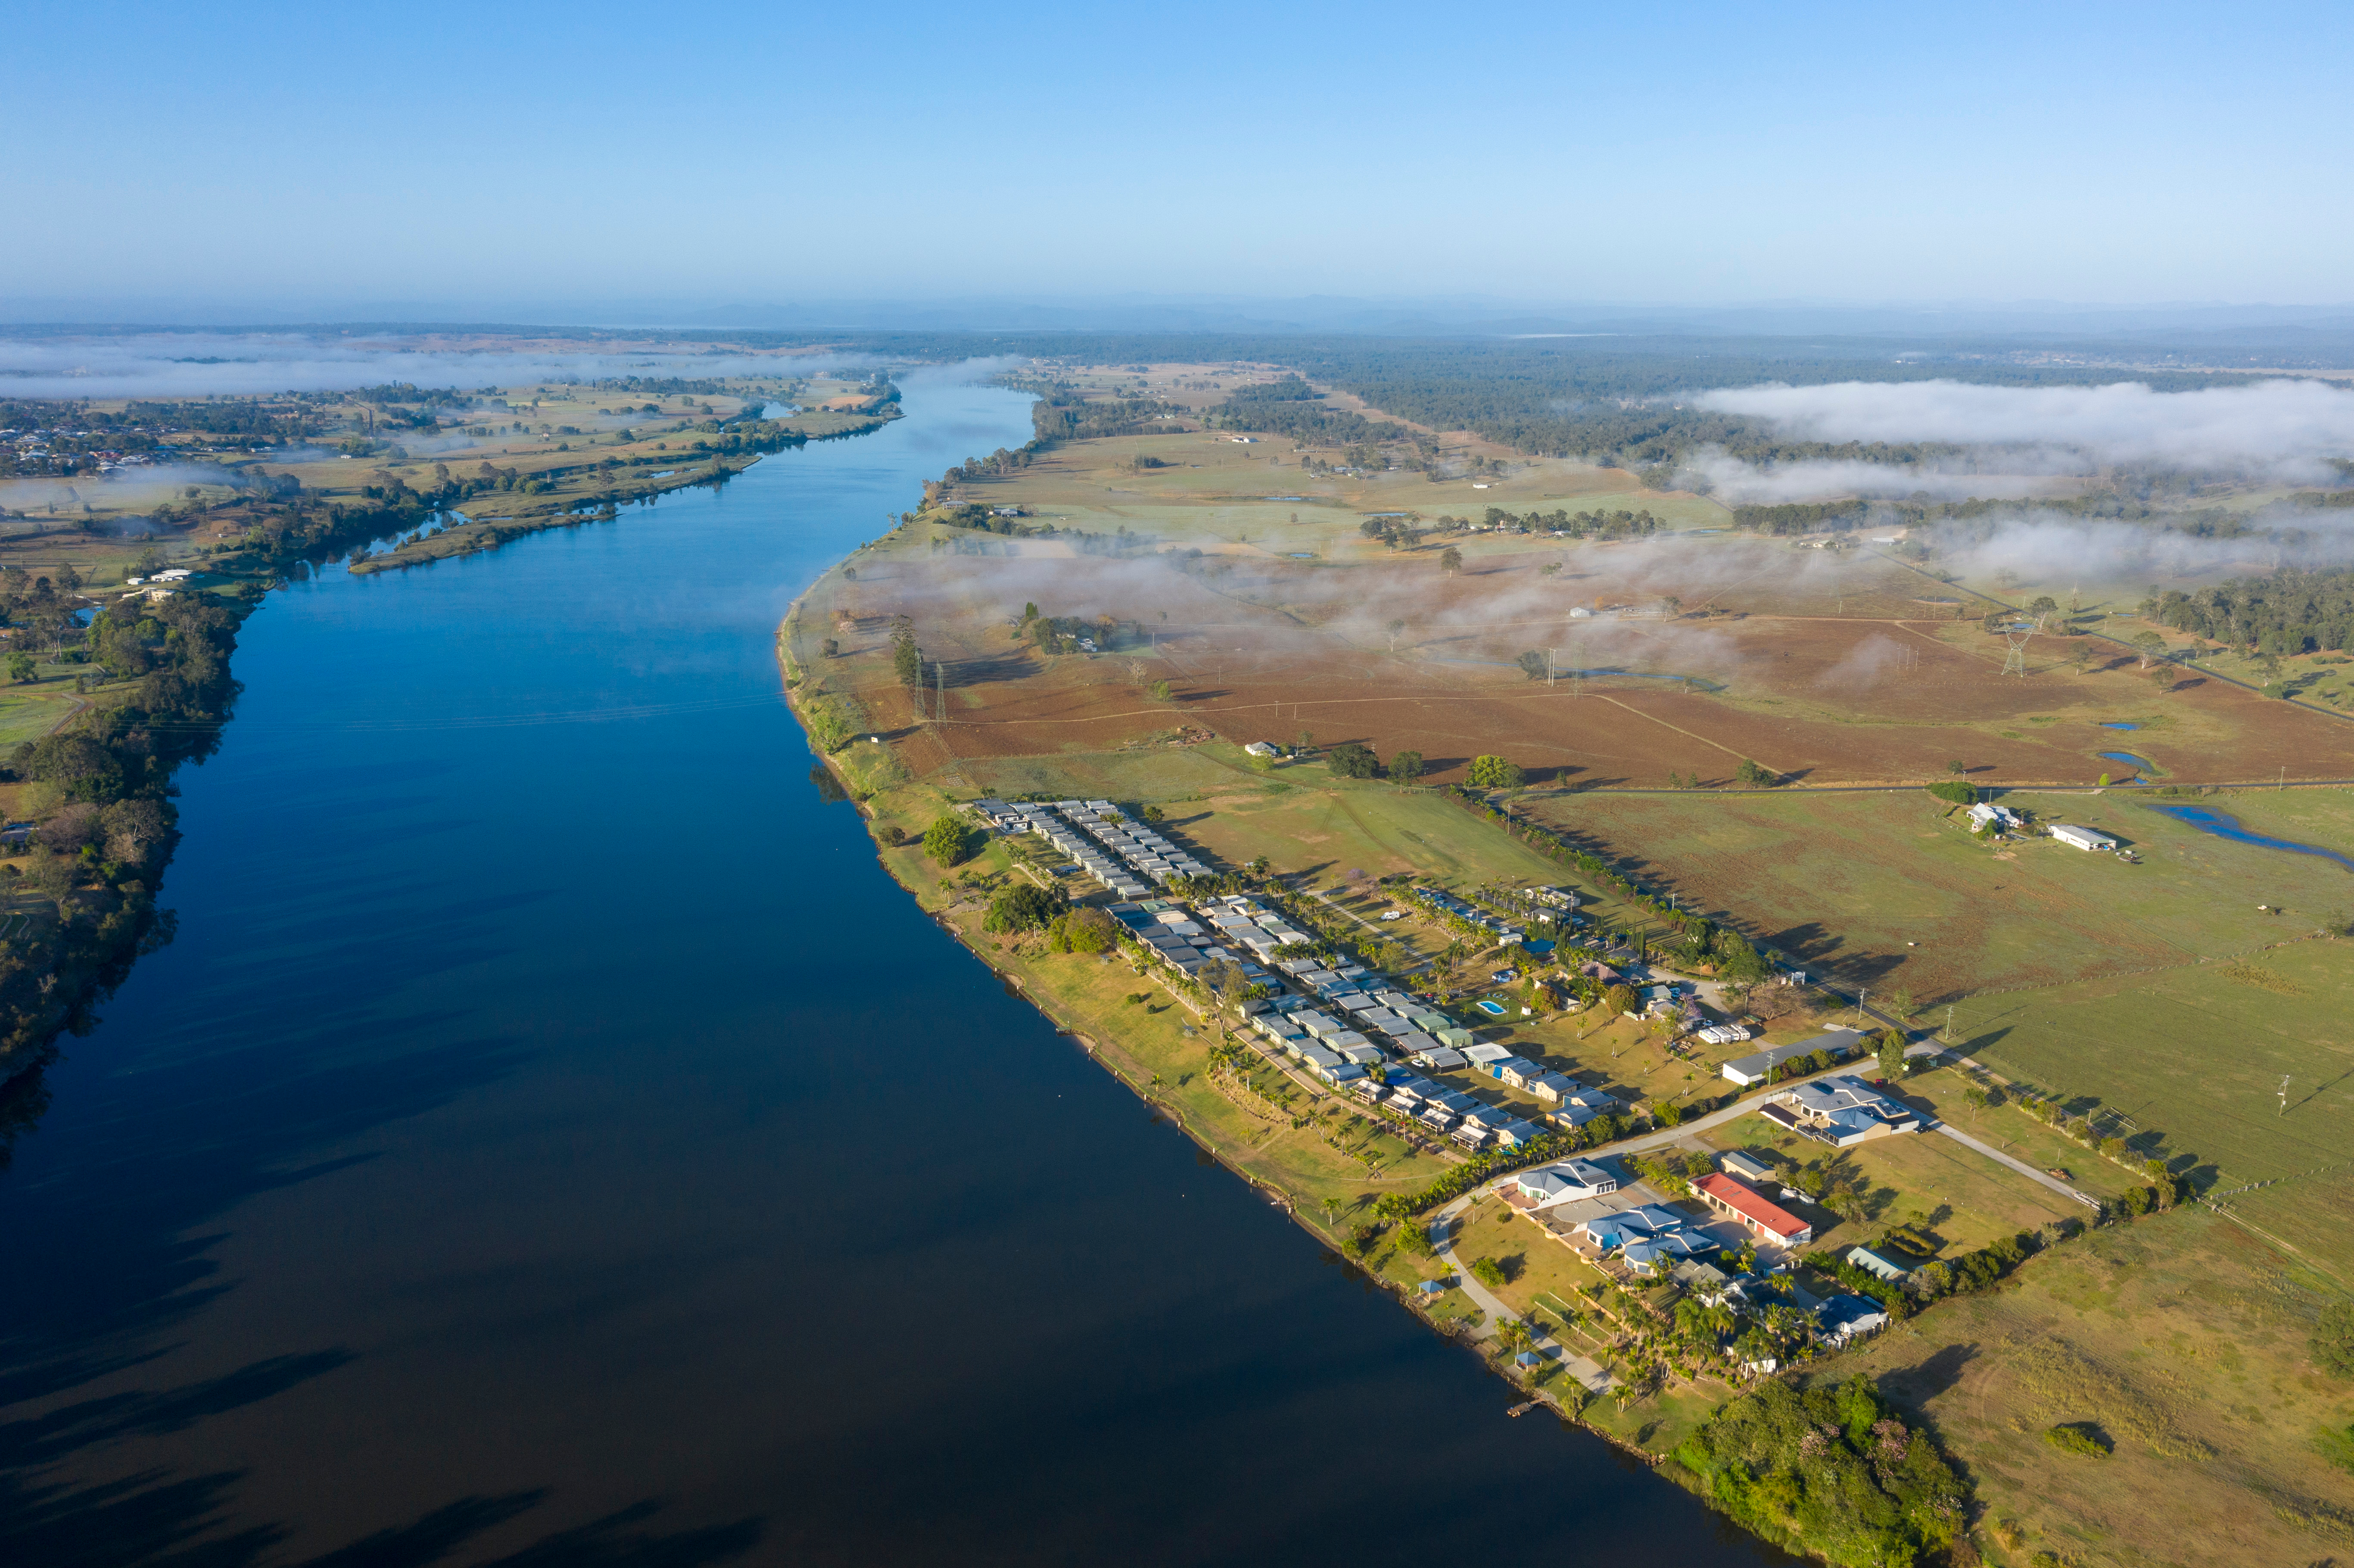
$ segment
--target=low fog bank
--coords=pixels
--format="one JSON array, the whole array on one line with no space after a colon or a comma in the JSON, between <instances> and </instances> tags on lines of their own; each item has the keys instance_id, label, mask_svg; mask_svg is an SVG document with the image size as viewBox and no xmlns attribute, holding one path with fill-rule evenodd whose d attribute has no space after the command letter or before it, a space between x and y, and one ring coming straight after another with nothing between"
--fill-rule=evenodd
<instances>
[{"instance_id":1,"label":"low fog bank","mask_svg":"<svg viewBox=\"0 0 2354 1568\"><path fill-rule=\"evenodd\" d=\"M2272 511L2256 514L2251 533L2223 536L2029 509L2020 513L1913 531L1912 537L1928 545L1935 568L1962 577L1981 579L2006 571L2026 581L2210 581L2293 567L2314 569L2354 565L2354 517L2343 512Z\"/></svg>"},{"instance_id":2,"label":"low fog bank","mask_svg":"<svg viewBox=\"0 0 2354 1568\"><path fill-rule=\"evenodd\" d=\"M1938 443L2002 450L1981 455L1974 466L2020 474L2080 471L2090 465L2137 465L2304 484L2327 482L2339 476L2327 460L2354 454L2354 391L2313 379L2277 379L2244 386L2163 393L2134 381L2095 387L2015 387L1941 381L1752 387L1700 393L1691 400L1702 408L1767 420L1787 437L1828 442Z\"/></svg>"},{"instance_id":3,"label":"low fog bank","mask_svg":"<svg viewBox=\"0 0 2354 1568\"><path fill-rule=\"evenodd\" d=\"M161 334L82 339L0 337L0 397L181 399L210 395L251 396L349 390L370 385L406 382L427 387L579 382L633 376L700 379L731 376L802 376L871 362L864 356L830 354L771 355L612 351L572 352L542 348L433 350L363 338L291 334Z\"/></svg>"},{"instance_id":4,"label":"low fog bank","mask_svg":"<svg viewBox=\"0 0 2354 1568\"><path fill-rule=\"evenodd\" d=\"M239 481L228 469L207 463L165 463L126 468L106 475L81 475L69 478L30 477L0 481L0 511L27 514L52 509L78 511L85 502L114 507L149 507L178 498L186 486L234 487ZM116 519L107 526L144 528L146 524L140 519Z\"/></svg>"},{"instance_id":5,"label":"low fog bank","mask_svg":"<svg viewBox=\"0 0 2354 1568\"><path fill-rule=\"evenodd\" d=\"M1773 464L1754 464L1716 450L1709 450L1679 464L1679 480L1728 505L1784 503L1840 498L1954 501L1971 499L2023 500L2073 487L2070 480L2091 472L2092 465L2064 453L2046 451L2002 453L1999 471L1988 471L1977 461L1963 461L1934 465L1894 465L1860 461L1804 460Z\"/></svg>"}]
</instances>

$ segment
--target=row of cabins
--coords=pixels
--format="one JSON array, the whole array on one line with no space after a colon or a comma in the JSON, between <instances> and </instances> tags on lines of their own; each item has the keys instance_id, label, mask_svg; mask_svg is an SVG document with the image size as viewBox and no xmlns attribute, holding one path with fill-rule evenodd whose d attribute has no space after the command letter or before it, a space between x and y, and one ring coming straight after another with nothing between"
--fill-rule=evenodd
<instances>
[{"instance_id":1,"label":"row of cabins","mask_svg":"<svg viewBox=\"0 0 2354 1568\"><path fill-rule=\"evenodd\" d=\"M1047 805L1010 806L1002 800L985 799L974 803L973 810L992 826L1008 834L1036 833L1078 863L1087 873L1124 899L1146 896L1151 885L1167 885L1179 878L1213 875L1214 869L1108 800L1065 800Z\"/></svg>"},{"instance_id":2,"label":"row of cabins","mask_svg":"<svg viewBox=\"0 0 2354 1568\"><path fill-rule=\"evenodd\" d=\"M1354 1090L1360 1099L1447 1136L1461 1147L1475 1150L1492 1143L1504 1148L1519 1148L1546 1135L1546 1129L1523 1118L1511 1108L1490 1106L1467 1092L1452 1089L1403 1070L1391 1070L1384 1082L1360 1081Z\"/></svg>"},{"instance_id":3,"label":"row of cabins","mask_svg":"<svg viewBox=\"0 0 2354 1568\"><path fill-rule=\"evenodd\" d=\"M1299 1004L1288 997L1254 1022L1263 1034L1316 1066L1323 1067L1315 1051L1340 1052L1352 1064L1370 1070L1378 1061L1398 1059L1432 1072L1466 1067L1554 1107L1547 1118L1562 1127L1580 1126L1600 1115L1624 1107L1619 1100L1493 1044L1476 1043L1470 1032L1400 991L1349 990L1349 977L1311 971L1292 978L1295 984L1322 987L1322 1006ZM1445 1128L1474 1146L1480 1140L1457 1128ZM1401 1071L1390 1070L1387 1080L1394 1086L1403 1080ZM1522 1113L1499 1113L1510 1120Z\"/></svg>"},{"instance_id":4,"label":"row of cabins","mask_svg":"<svg viewBox=\"0 0 2354 1568\"><path fill-rule=\"evenodd\" d=\"M1417 887L1415 891L1419 896L1450 914L1488 932L1500 943L1508 946L1522 942L1526 938L1523 931L1473 904L1442 889L1434 887Z\"/></svg>"},{"instance_id":5,"label":"row of cabins","mask_svg":"<svg viewBox=\"0 0 2354 1568\"><path fill-rule=\"evenodd\" d=\"M1236 895L1204 906L1201 914L1171 901L1122 902L1109 906L1108 912L1135 932L1140 941L1188 975L1213 959L1239 964L1248 980L1269 983L1276 978L1260 966L1282 947L1310 939L1248 897ZM1358 977L1369 972L1352 965Z\"/></svg>"},{"instance_id":6,"label":"row of cabins","mask_svg":"<svg viewBox=\"0 0 2354 1568\"><path fill-rule=\"evenodd\" d=\"M1163 962L1189 976L1214 959L1235 963L1243 976L1285 994L1244 1004L1252 1027L1322 1080L1478 1149L1493 1140L1511 1148L1544 1133L1522 1112L1498 1109L1459 1091L1418 1092L1419 1079L1392 1065L1403 1062L1432 1072L1469 1068L1553 1107L1546 1118L1562 1127L1576 1127L1624 1107L1618 1099L1492 1044L1479 1043L1471 1031L1409 993L1382 987L1379 976L1358 964L1329 968L1313 959L1274 959L1276 950L1311 940L1256 898L1235 894L1188 906L1171 901L1124 901L1108 909ZM1374 1080L1374 1068L1381 1067L1386 1083Z\"/></svg>"}]
</instances>

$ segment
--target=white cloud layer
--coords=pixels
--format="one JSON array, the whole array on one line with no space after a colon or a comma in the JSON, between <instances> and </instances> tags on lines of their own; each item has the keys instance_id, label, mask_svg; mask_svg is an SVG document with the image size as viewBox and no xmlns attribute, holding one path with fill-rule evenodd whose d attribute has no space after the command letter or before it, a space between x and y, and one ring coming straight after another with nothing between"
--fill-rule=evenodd
<instances>
[{"instance_id":1,"label":"white cloud layer","mask_svg":"<svg viewBox=\"0 0 2354 1568\"><path fill-rule=\"evenodd\" d=\"M2354 393L2311 379L2278 379L2244 386L2163 394L2137 382L2081 387L2009 387L1936 381L1908 383L1846 383L1812 387L1766 386L1706 392L1692 399L1700 407L1770 420L1792 437L1828 441L1932 442L2069 451L2103 463L2154 464L2180 470L2262 471L2290 480L2317 481L2330 472L2321 459L2354 453Z\"/></svg>"}]
</instances>

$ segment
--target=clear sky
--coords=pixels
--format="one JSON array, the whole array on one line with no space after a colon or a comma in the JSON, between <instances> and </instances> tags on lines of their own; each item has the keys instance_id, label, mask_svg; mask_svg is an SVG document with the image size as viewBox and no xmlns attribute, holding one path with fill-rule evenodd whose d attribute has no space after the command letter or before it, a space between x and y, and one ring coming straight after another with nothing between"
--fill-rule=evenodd
<instances>
[{"instance_id":1,"label":"clear sky","mask_svg":"<svg viewBox=\"0 0 2354 1568\"><path fill-rule=\"evenodd\" d=\"M1664 303L1980 301L2343 302L2354 299L2353 8L2343 5L1635 5L700 4L114 5L100 0L30 0L7 13L5 298L42 300L781 302L859 298L1345 295Z\"/></svg>"}]
</instances>

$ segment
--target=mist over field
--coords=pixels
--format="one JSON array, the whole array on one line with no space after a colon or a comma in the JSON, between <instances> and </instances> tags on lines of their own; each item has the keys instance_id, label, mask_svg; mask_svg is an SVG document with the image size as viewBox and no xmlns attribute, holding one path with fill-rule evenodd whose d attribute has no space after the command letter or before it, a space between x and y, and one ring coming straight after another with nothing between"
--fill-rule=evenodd
<instances>
[{"instance_id":1,"label":"mist over field","mask_svg":"<svg viewBox=\"0 0 2354 1568\"><path fill-rule=\"evenodd\" d=\"M1832 498L1962 500L1975 498L2020 500L2051 492L2056 480L2085 471L2083 461L2052 465L2046 454L1988 454L1988 463L2000 462L1999 471L1985 471L1978 462L1962 458L1935 464L1900 465L1853 460L1805 460L1772 464L1751 463L1714 449L1699 453L1679 464L1679 477L1728 505L1783 503Z\"/></svg>"},{"instance_id":2,"label":"mist over field","mask_svg":"<svg viewBox=\"0 0 2354 1568\"><path fill-rule=\"evenodd\" d=\"M172 334L115 337L0 337L0 397L164 400L212 395L255 396L309 391L340 391L385 383L473 387L541 382L587 381L631 376L690 378L815 375L853 361L834 354L761 355L646 351L561 351L528 344L512 348L421 349L396 342L302 334Z\"/></svg>"}]
</instances>

